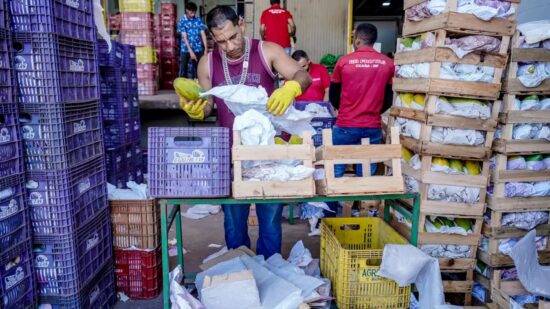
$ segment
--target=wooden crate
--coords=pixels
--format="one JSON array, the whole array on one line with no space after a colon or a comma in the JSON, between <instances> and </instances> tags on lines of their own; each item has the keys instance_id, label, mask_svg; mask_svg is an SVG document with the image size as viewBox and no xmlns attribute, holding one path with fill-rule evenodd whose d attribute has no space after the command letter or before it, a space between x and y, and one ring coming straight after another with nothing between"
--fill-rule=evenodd
<instances>
[{"instance_id":1,"label":"wooden crate","mask_svg":"<svg viewBox=\"0 0 550 309\"><path fill-rule=\"evenodd\" d=\"M499 98L501 87L501 81L503 73L503 68L496 68L492 83L453 80L440 78L441 62L429 62L429 78L408 78L394 77L393 82L393 90L397 92L403 92L424 93L434 95L471 98L489 100L495 100Z\"/></svg>"},{"instance_id":2,"label":"wooden crate","mask_svg":"<svg viewBox=\"0 0 550 309\"><path fill-rule=\"evenodd\" d=\"M392 107L388 123L388 127L393 127L395 123L395 118L398 117L409 119L421 123L420 139L404 136L400 136L400 140L402 145L416 153L424 155L438 156L448 158L479 160L484 160L490 158L495 128L494 121L487 120L485 121L474 119L467 119L462 117L458 117L442 115L435 115L426 117L425 114L417 112L413 110L395 107ZM485 142L484 146L453 145L431 142L431 135L433 126L438 127L444 127L462 129L472 129L481 131L485 131Z\"/></svg>"},{"instance_id":3,"label":"wooden crate","mask_svg":"<svg viewBox=\"0 0 550 309\"><path fill-rule=\"evenodd\" d=\"M403 29L403 35L418 34L424 32L441 29L456 31L461 31L473 34L498 35L506 35L510 36L514 34L516 24L515 19L515 14L507 19L493 19L489 21L484 21L471 14L457 13L457 6L458 0L448 0L445 12L439 15L430 17L420 21L411 21L405 18ZM404 0L404 9L407 10L413 6L423 2L426 0ZM517 12L519 0L512 0L513 6Z\"/></svg>"},{"instance_id":4,"label":"wooden crate","mask_svg":"<svg viewBox=\"0 0 550 309\"><path fill-rule=\"evenodd\" d=\"M506 77L503 83L503 91L512 94L550 94L550 79L546 79L539 87L528 88L522 85L517 78L518 62L550 62L550 50L543 48L520 48L519 41L520 34L517 31L512 38L512 43L510 63Z\"/></svg>"},{"instance_id":5,"label":"wooden crate","mask_svg":"<svg viewBox=\"0 0 550 309\"><path fill-rule=\"evenodd\" d=\"M367 140L363 140L363 145L332 145L332 131L328 129L323 130L323 145L316 149L316 166L323 166L325 175L324 179L315 181L318 194L329 196L362 195L375 195L397 193L402 193L404 189L403 179L400 170L402 153L397 128L392 128L391 133L391 144L369 145ZM363 177L345 177L336 178L334 174L334 168L335 164L362 164ZM375 163L386 162L391 161L397 172L392 176L371 176L370 164Z\"/></svg>"},{"instance_id":6,"label":"wooden crate","mask_svg":"<svg viewBox=\"0 0 550 309\"><path fill-rule=\"evenodd\" d=\"M497 288L492 288L491 297L494 302L487 307L493 309L505 309L512 308L511 303L511 296L502 290ZM538 304L527 304L522 308L529 309L550 309L550 301L545 301L541 300Z\"/></svg>"},{"instance_id":7,"label":"wooden crate","mask_svg":"<svg viewBox=\"0 0 550 309\"><path fill-rule=\"evenodd\" d=\"M480 249L478 251L477 256L479 260L491 267L502 267L513 266L514 263L511 257L499 252L499 242L502 238L489 237L488 243L489 241L487 252ZM545 264L550 263L550 241L549 241L546 248L542 251L538 251L539 262ZM524 235L527 234L528 231L524 231Z\"/></svg>"},{"instance_id":8,"label":"wooden crate","mask_svg":"<svg viewBox=\"0 0 550 309\"><path fill-rule=\"evenodd\" d=\"M234 199L260 198L267 199L301 197L311 197L315 195L315 184L312 177L298 181L245 181L242 177L243 169L242 165L243 161L266 160L302 160L305 167L313 167L313 162L315 158L315 149L312 143L311 132L305 132L303 138L304 144L298 145L242 145L240 131L234 131L232 151L232 155L234 178L232 185L232 191Z\"/></svg>"},{"instance_id":9,"label":"wooden crate","mask_svg":"<svg viewBox=\"0 0 550 309\"><path fill-rule=\"evenodd\" d=\"M470 246L471 253L469 257L465 258L438 258L440 267L439 269L453 271L475 269L477 248L480 240L482 223L483 218L480 216L476 217L472 217L456 215L449 215L449 217L460 218L465 218L474 220L473 233L466 236L455 234L431 233L424 231L424 227L427 217L431 215L438 216L443 216L440 214L429 214L421 211L419 215L418 238L418 247L424 245L437 244L466 245ZM395 229L402 235L410 241L411 239L411 227L404 223L399 221L393 213L390 222L391 226Z\"/></svg>"},{"instance_id":10,"label":"wooden crate","mask_svg":"<svg viewBox=\"0 0 550 309\"><path fill-rule=\"evenodd\" d=\"M429 32L435 36L435 46L418 50L397 52L394 58L394 63L397 65L414 63L435 62L448 62L487 66L503 69L507 66L508 52L511 36L494 36L501 41L500 50L496 53L472 52L462 58L458 57L453 50L445 46L445 42L447 38L457 38L471 34L459 31L437 30ZM397 38L397 46L400 46L401 38Z\"/></svg>"},{"instance_id":11,"label":"wooden crate","mask_svg":"<svg viewBox=\"0 0 550 309\"><path fill-rule=\"evenodd\" d=\"M518 95L509 94L505 94L503 98L503 111L499 116L499 122L501 125L502 134L501 138L494 140L493 146L493 150L500 153L511 154L527 154L550 153L550 141L540 139L540 140L512 140L513 126L517 124L530 123L550 123L550 110L526 111L520 111L514 110L514 102Z\"/></svg>"},{"instance_id":12,"label":"wooden crate","mask_svg":"<svg viewBox=\"0 0 550 309\"><path fill-rule=\"evenodd\" d=\"M445 296L447 302L454 304L467 305L465 306L471 305L474 274L474 270L472 268L471 270L461 271L455 271L456 275L461 275L465 279L448 279L443 276L443 288L446 298ZM445 273L452 273L449 271L442 271Z\"/></svg>"},{"instance_id":13,"label":"wooden crate","mask_svg":"<svg viewBox=\"0 0 550 309\"><path fill-rule=\"evenodd\" d=\"M495 196L503 196L505 182L536 182L550 180L550 170L535 171L527 170L507 170L508 155L496 153L494 157L495 161L495 168L491 172L491 181L495 187ZM492 205L494 208L499 209L498 205ZM525 200L528 204L529 197ZM547 208L550 208L549 204Z\"/></svg>"},{"instance_id":14,"label":"wooden crate","mask_svg":"<svg viewBox=\"0 0 550 309\"><path fill-rule=\"evenodd\" d=\"M524 210L509 210L505 211L499 210L494 210L490 208L492 206L488 206L487 212L491 216L491 220L489 224L484 223L482 229L482 234L489 237L496 239L515 238L522 237L526 234L525 230L513 227L506 226L502 226L502 217L507 213L516 213L527 212ZM545 224L541 224L535 227L537 232L537 236L550 236L550 223ZM528 211L541 211L550 213L550 207L540 207L540 209L532 209Z\"/></svg>"},{"instance_id":15,"label":"wooden crate","mask_svg":"<svg viewBox=\"0 0 550 309\"><path fill-rule=\"evenodd\" d=\"M475 271L474 277L474 281L478 283L485 288L490 296L493 289L498 289L506 294L511 296L518 295L525 295L529 293L523 286L519 280L503 280L501 279L503 268L498 269L494 268L491 272L488 277Z\"/></svg>"}]
</instances>

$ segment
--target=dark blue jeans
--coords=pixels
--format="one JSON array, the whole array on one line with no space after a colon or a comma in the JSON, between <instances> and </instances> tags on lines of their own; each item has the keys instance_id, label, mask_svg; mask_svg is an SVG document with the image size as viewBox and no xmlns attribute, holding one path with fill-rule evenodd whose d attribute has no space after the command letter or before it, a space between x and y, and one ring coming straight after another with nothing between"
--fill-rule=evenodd
<instances>
[{"instance_id":1,"label":"dark blue jeans","mask_svg":"<svg viewBox=\"0 0 550 309\"><path fill-rule=\"evenodd\" d=\"M369 138L369 144L380 144L382 137L382 132L381 128L344 128L335 126L332 132L334 145L360 145L363 138ZM346 168L346 164L337 164L334 170L335 177L341 177L344 175ZM338 202L329 202L328 205L335 213L325 211L325 217L334 217L338 208ZM356 167L356 176L362 176L362 165L359 163ZM376 162L375 164L371 164L371 177L375 173L377 166Z\"/></svg>"},{"instance_id":2,"label":"dark blue jeans","mask_svg":"<svg viewBox=\"0 0 550 309\"><path fill-rule=\"evenodd\" d=\"M281 223L283 204L256 204L256 213L258 218L259 230L259 235L256 247L256 254L263 255L266 259L274 254L281 252L281 244L282 232ZM250 208L250 204L233 204L231 205L222 205L224 213L224 221L225 239L228 249L234 249L244 245L250 248L251 242L248 233L248 227L247 223Z\"/></svg>"}]
</instances>

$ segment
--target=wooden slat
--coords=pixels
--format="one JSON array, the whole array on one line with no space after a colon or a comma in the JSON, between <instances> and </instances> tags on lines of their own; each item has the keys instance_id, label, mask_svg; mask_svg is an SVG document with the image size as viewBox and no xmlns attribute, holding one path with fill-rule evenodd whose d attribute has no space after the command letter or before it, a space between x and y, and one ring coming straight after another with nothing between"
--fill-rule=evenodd
<instances>
[{"instance_id":1,"label":"wooden slat","mask_svg":"<svg viewBox=\"0 0 550 309\"><path fill-rule=\"evenodd\" d=\"M462 158L467 159L471 158L476 159L482 159L489 158L491 154L491 149L488 147L464 146L458 145L446 145L430 142L423 142L422 153L429 154L435 156L439 156L451 158Z\"/></svg>"},{"instance_id":2,"label":"wooden slat","mask_svg":"<svg viewBox=\"0 0 550 309\"><path fill-rule=\"evenodd\" d=\"M532 153L535 154L546 153L550 153L550 142L545 140L510 140L496 139L493 143L493 150L500 153L511 154L528 154Z\"/></svg>"},{"instance_id":3,"label":"wooden slat","mask_svg":"<svg viewBox=\"0 0 550 309\"><path fill-rule=\"evenodd\" d=\"M430 94L447 96L471 98L477 99L496 100L500 93L500 84L496 83L471 82L465 81L446 80L437 78L416 78L412 79L402 78L394 78L393 83L393 91L402 92L426 93Z\"/></svg>"},{"instance_id":4,"label":"wooden slat","mask_svg":"<svg viewBox=\"0 0 550 309\"><path fill-rule=\"evenodd\" d=\"M542 84L536 87L529 88L522 85L518 78L515 78L504 80L502 87L503 92L506 92L510 94L530 95L532 94L536 95L537 94L550 94L550 79L545 79Z\"/></svg>"},{"instance_id":5,"label":"wooden slat","mask_svg":"<svg viewBox=\"0 0 550 309\"><path fill-rule=\"evenodd\" d=\"M427 113L423 111L411 109L409 108L404 108L393 106L392 106L390 110L390 116L400 117L409 119L425 123L427 118Z\"/></svg>"},{"instance_id":6,"label":"wooden slat","mask_svg":"<svg viewBox=\"0 0 550 309\"><path fill-rule=\"evenodd\" d=\"M511 257L500 253L495 253L491 254L479 249L477 255L479 260L491 267L503 267L514 266L514 263ZM538 251L539 261L541 263L550 263L550 250L545 250L543 251Z\"/></svg>"},{"instance_id":7,"label":"wooden slat","mask_svg":"<svg viewBox=\"0 0 550 309\"><path fill-rule=\"evenodd\" d=\"M259 198L269 199L276 198L308 197L313 197L315 194L315 188L313 179L305 179L307 180L285 182L267 181L233 181L233 197L236 199Z\"/></svg>"},{"instance_id":8,"label":"wooden slat","mask_svg":"<svg viewBox=\"0 0 550 309\"><path fill-rule=\"evenodd\" d=\"M550 170L539 171L521 170L502 170L500 171L494 171L491 178L494 183L519 182L530 182L545 181L550 179Z\"/></svg>"},{"instance_id":9,"label":"wooden slat","mask_svg":"<svg viewBox=\"0 0 550 309\"><path fill-rule=\"evenodd\" d=\"M363 160L367 159L372 160L388 160L394 158L401 158L402 154L401 145L343 145L339 146L319 146L316 151L316 160L344 160L348 159L353 160Z\"/></svg>"},{"instance_id":10,"label":"wooden slat","mask_svg":"<svg viewBox=\"0 0 550 309\"><path fill-rule=\"evenodd\" d=\"M460 117L445 115L429 115L428 118L427 124L433 126L437 126L454 128L465 129L470 129L486 131L496 131L497 121L490 119L474 119L470 118Z\"/></svg>"},{"instance_id":11,"label":"wooden slat","mask_svg":"<svg viewBox=\"0 0 550 309\"><path fill-rule=\"evenodd\" d=\"M409 51L399 52L395 54L394 62L396 65L420 63L431 62L449 62L467 64L487 66L498 68L505 68L507 59L507 55L487 54L471 53L461 58L456 55L454 51L446 47L434 47L413 51Z\"/></svg>"},{"instance_id":12,"label":"wooden slat","mask_svg":"<svg viewBox=\"0 0 550 309\"><path fill-rule=\"evenodd\" d=\"M422 200L422 210L428 213L435 214L452 216L452 214L467 216L480 216L484 214L485 205L482 203L473 204L473 205L462 203L455 203L442 201L438 201Z\"/></svg>"},{"instance_id":13,"label":"wooden slat","mask_svg":"<svg viewBox=\"0 0 550 309\"><path fill-rule=\"evenodd\" d=\"M328 196L339 196L363 194L367 194L378 195L401 192L404 192L404 186L402 177L396 176L368 176L364 177L345 177L329 179L326 179L326 187L323 191Z\"/></svg>"},{"instance_id":14,"label":"wooden slat","mask_svg":"<svg viewBox=\"0 0 550 309\"><path fill-rule=\"evenodd\" d=\"M529 62L533 61L546 62L550 62L550 50L543 48L512 48L511 55L511 61L518 62Z\"/></svg>"},{"instance_id":15,"label":"wooden slat","mask_svg":"<svg viewBox=\"0 0 550 309\"><path fill-rule=\"evenodd\" d=\"M473 285L473 281L448 281L444 280L443 282L444 290L447 293L470 293L472 289Z\"/></svg>"},{"instance_id":16,"label":"wooden slat","mask_svg":"<svg viewBox=\"0 0 550 309\"><path fill-rule=\"evenodd\" d=\"M482 233L487 236L497 239L516 238L522 237L526 235L528 231L513 227L492 227L486 224L483 225ZM536 227L537 236L550 236L550 224L544 224Z\"/></svg>"},{"instance_id":17,"label":"wooden slat","mask_svg":"<svg viewBox=\"0 0 550 309\"><path fill-rule=\"evenodd\" d=\"M510 111L503 113L499 113L499 122L503 124L526 123L546 123L550 122L550 110L541 110L537 111Z\"/></svg>"},{"instance_id":18,"label":"wooden slat","mask_svg":"<svg viewBox=\"0 0 550 309\"><path fill-rule=\"evenodd\" d=\"M550 197L539 197L517 198L509 198L488 196L487 199L488 204L488 208L493 210L506 211L510 210L513 211L528 211L547 210L550 203Z\"/></svg>"}]
</instances>

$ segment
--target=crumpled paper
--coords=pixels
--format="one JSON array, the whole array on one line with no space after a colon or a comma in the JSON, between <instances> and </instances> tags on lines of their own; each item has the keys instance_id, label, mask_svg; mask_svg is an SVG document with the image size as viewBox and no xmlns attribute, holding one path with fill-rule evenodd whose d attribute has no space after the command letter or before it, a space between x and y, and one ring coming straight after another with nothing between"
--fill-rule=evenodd
<instances>
[{"instance_id":1,"label":"crumpled paper","mask_svg":"<svg viewBox=\"0 0 550 309\"><path fill-rule=\"evenodd\" d=\"M536 211L532 211L530 212L507 213L502 216L501 222L502 226L508 226L526 230L530 230L541 224L548 224L548 212Z\"/></svg>"},{"instance_id":2,"label":"crumpled paper","mask_svg":"<svg viewBox=\"0 0 550 309\"><path fill-rule=\"evenodd\" d=\"M493 81L495 73L495 67L481 66L469 64L455 63L445 62L441 64L440 78L444 79L464 81L479 82L491 83Z\"/></svg>"},{"instance_id":3,"label":"crumpled paper","mask_svg":"<svg viewBox=\"0 0 550 309\"><path fill-rule=\"evenodd\" d=\"M466 245L457 245L435 244L430 244L428 245L422 245L420 249L425 253L435 258L469 258L471 251L470 246Z\"/></svg>"},{"instance_id":4,"label":"crumpled paper","mask_svg":"<svg viewBox=\"0 0 550 309\"><path fill-rule=\"evenodd\" d=\"M221 206L219 205L201 204L197 204L186 210L188 211L185 212L180 214L184 217L191 219L201 219L207 217L207 216L219 213L221 209Z\"/></svg>"},{"instance_id":5,"label":"crumpled paper","mask_svg":"<svg viewBox=\"0 0 550 309\"><path fill-rule=\"evenodd\" d=\"M540 20L538 21L533 21L525 23L519 24L517 25L517 29L525 38L526 43L531 44L537 43L545 40L550 39L550 20Z\"/></svg>"},{"instance_id":6,"label":"crumpled paper","mask_svg":"<svg viewBox=\"0 0 550 309\"><path fill-rule=\"evenodd\" d=\"M457 116L476 119L489 119L491 116L491 110L492 106L483 102L477 100L469 99L458 99L458 98L450 100L446 98L438 97L436 103L436 113L444 114L448 115Z\"/></svg>"},{"instance_id":7,"label":"crumpled paper","mask_svg":"<svg viewBox=\"0 0 550 309\"><path fill-rule=\"evenodd\" d=\"M113 185L108 183L107 185L108 195L109 200L148 200L147 189L147 184L138 184L134 181L130 181L126 183L128 189L120 189Z\"/></svg>"},{"instance_id":8,"label":"crumpled paper","mask_svg":"<svg viewBox=\"0 0 550 309\"><path fill-rule=\"evenodd\" d=\"M480 146L484 145L485 141L485 133L482 131L467 129L446 128L442 127L432 127L431 140L433 142L452 145L459 145Z\"/></svg>"},{"instance_id":9,"label":"crumpled paper","mask_svg":"<svg viewBox=\"0 0 550 309\"><path fill-rule=\"evenodd\" d=\"M494 37L483 35L472 35L459 38L447 38L445 42L445 47L452 49L459 58L463 58L470 53L474 52L499 53L501 41Z\"/></svg>"},{"instance_id":10,"label":"crumpled paper","mask_svg":"<svg viewBox=\"0 0 550 309\"><path fill-rule=\"evenodd\" d=\"M550 77L550 62L534 62L536 63L522 64L518 65L517 77L521 84L526 87L531 88L540 86L544 80Z\"/></svg>"},{"instance_id":11,"label":"crumpled paper","mask_svg":"<svg viewBox=\"0 0 550 309\"><path fill-rule=\"evenodd\" d=\"M267 111L268 94L262 86L256 87L244 85L226 85L212 88L208 91L200 94L206 96L210 95L215 96L223 100L234 115L238 116L251 109L255 110L264 116L268 118L278 132L286 131L291 134L302 136L304 132L308 131L315 135L315 132L310 123L313 115L305 111L300 111L291 105L287 110L283 116L275 116Z\"/></svg>"},{"instance_id":12,"label":"crumpled paper","mask_svg":"<svg viewBox=\"0 0 550 309\"><path fill-rule=\"evenodd\" d=\"M183 279L183 272L179 264L170 274L170 295L171 309L207 309L196 299L180 284Z\"/></svg>"},{"instance_id":13,"label":"crumpled paper","mask_svg":"<svg viewBox=\"0 0 550 309\"><path fill-rule=\"evenodd\" d=\"M457 12L464 13L472 14L482 20L488 21L494 18L505 18L510 16L514 14L515 10L508 1L490 0L458 0Z\"/></svg>"}]
</instances>

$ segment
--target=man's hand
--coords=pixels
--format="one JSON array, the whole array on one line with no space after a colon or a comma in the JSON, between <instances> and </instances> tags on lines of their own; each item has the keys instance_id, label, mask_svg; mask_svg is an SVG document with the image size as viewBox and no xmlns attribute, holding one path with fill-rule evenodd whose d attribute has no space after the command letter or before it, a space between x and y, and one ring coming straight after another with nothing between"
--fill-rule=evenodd
<instances>
[{"instance_id":1,"label":"man's hand","mask_svg":"<svg viewBox=\"0 0 550 309\"><path fill-rule=\"evenodd\" d=\"M269 99L267 103L267 107L268 111L274 115L283 115L294 100L298 96L302 94L301 85L297 82L293 80L287 82L280 88L274 91Z\"/></svg>"},{"instance_id":2,"label":"man's hand","mask_svg":"<svg viewBox=\"0 0 550 309\"><path fill-rule=\"evenodd\" d=\"M192 51L190 51L190 56L192 60L197 61L197 57L195 53Z\"/></svg>"},{"instance_id":3,"label":"man's hand","mask_svg":"<svg viewBox=\"0 0 550 309\"><path fill-rule=\"evenodd\" d=\"M189 116L192 119L199 120L203 120L205 116L205 109L207 102L207 100L199 99L197 102L189 101L182 97L180 97L180 105L181 109L185 111Z\"/></svg>"}]
</instances>

